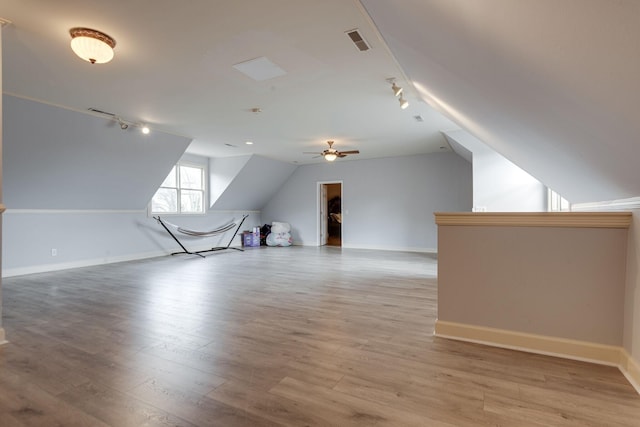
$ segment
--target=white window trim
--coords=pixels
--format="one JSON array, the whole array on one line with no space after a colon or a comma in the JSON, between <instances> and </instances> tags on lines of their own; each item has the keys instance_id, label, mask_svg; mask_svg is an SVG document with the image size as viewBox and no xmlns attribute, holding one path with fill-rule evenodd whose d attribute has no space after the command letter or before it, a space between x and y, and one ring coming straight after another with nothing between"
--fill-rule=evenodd
<instances>
[{"instance_id":1,"label":"white window trim","mask_svg":"<svg viewBox=\"0 0 640 427\"><path fill-rule=\"evenodd\" d=\"M147 210L149 217L158 215L167 216L202 216L207 214L208 210L208 169L206 164L187 161L179 161L174 166L178 172L177 183L179 186L179 170L180 166L192 167L201 169L203 175L202 179L203 185L203 212L198 213L188 212L190 213L174 212L155 212L152 210L153 196L148 205ZM181 188L178 186L178 210L180 210L180 194ZM156 191L163 187L159 186Z\"/></svg>"},{"instance_id":2,"label":"white window trim","mask_svg":"<svg viewBox=\"0 0 640 427\"><path fill-rule=\"evenodd\" d=\"M550 188L547 187L547 212L564 212L571 211L572 207L570 203L565 199L561 195Z\"/></svg>"}]
</instances>

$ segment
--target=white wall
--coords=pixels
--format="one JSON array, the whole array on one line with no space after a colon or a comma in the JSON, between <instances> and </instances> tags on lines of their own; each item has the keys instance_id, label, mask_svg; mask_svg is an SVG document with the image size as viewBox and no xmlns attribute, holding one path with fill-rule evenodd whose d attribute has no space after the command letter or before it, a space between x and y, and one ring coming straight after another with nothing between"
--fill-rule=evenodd
<instances>
[{"instance_id":1,"label":"white wall","mask_svg":"<svg viewBox=\"0 0 640 427\"><path fill-rule=\"evenodd\" d=\"M456 144L460 145L465 153L469 153L473 166L473 206L475 211L500 212L541 212L547 210L547 188L535 178L519 167L464 130L445 132L445 134L450 144L457 151Z\"/></svg>"},{"instance_id":2,"label":"white wall","mask_svg":"<svg viewBox=\"0 0 640 427\"><path fill-rule=\"evenodd\" d=\"M12 96L4 95L4 201L10 209L144 209L159 185L189 145L190 139L155 131L145 135L132 126L124 131L112 120Z\"/></svg>"},{"instance_id":3,"label":"white wall","mask_svg":"<svg viewBox=\"0 0 640 427\"><path fill-rule=\"evenodd\" d=\"M292 164L252 154L243 166L230 178L228 174L236 168L234 158L220 158L211 163L213 168L218 168L226 170L228 184L226 188L211 205L216 210L236 209L259 210L266 204L298 166ZM225 162L230 162L234 165L232 170L222 166ZM212 174L217 173L213 169Z\"/></svg>"},{"instance_id":4,"label":"white wall","mask_svg":"<svg viewBox=\"0 0 640 427\"><path fill-rule=\"evenodd\" d=\"M219 197L224 193L227 188L249 160L251 157L249 154L244 156L237 156L221 158L211 158L209 161L209 205L213 206Z\"/></svg>"},{"instance_id":5,"label":"white wall","mask_svg":"<svg viewBox=\"0 0 640 427\"><path fill-rule=\"evenodd\" d=\"M433 215L434 211L470 211L472 198L471 178L471 165L453 152L378 159L343 161L300 166L261 212L263 222L282 221L291 223L294 244L318 245L318 182L343 181L342 211L343 215L342 243L344 247L420 251L435 251L437 246L436 229Z\"/></svg>"},{"instance_id":6,"label":"white wall","mask_svg":"<svg viewBox=\"0 0 640 427\"><path fill-rule=\"evenodd\" d=\"M632 357L639 368L640 366L640 208L633 211L633 221L629 230L627 256L627 270L625 296L624 319L624 332L623 336L624 348Z\"/></svg>"},{"instance_id":7,"label":"white wall","mask_svg":"<svg viewBox=\"0 0 640 427\"><path fill-rule=\"evenodd\" d=\"M5 226L2 244L3 248L2 271L3 277L39 272L116 262L170 254L181 250L177 244L155 220L144 210L112 210L90 209L81 210L47 209L10 209L4 214ZM198 230L212 230L248 214L241 231L261 224L260 213L253 211L209 211L204 215L162 215L163 219L181 226ZM196 238L178 235L183 244L191 251L226 245L234 234L230 231L222 235L205 238ZM208 158L186 154L181 159L195 164L208 165ZM241 246L241 241L238 235L231 246ZM52 256L51 249L56 249L58 255ZM164 177L160 177L156 185L160 185Z\"/></svg>"},{"instance_id":8,"label":"white wall","mask_svg":"<svg viewBox=\"0 0 640 427\"><path fill-rule=\"evenodd\" d=\"M3 238L3 215L2 210L4 209L3 200L3 175L2 171L3 159L3 104L1 95L0 97L0 242ZM2 312L3 303L2 296L2 281L0 276L0 343L5 342L5 333L2 327L2 321L3 317ZM2 25L0 25L0 93L2 93L2 34ZM0 250L0 269L2 266L2 259L1 247Z\"/></svg>"},{"instance_id":9,"label":"white wall","mask_svg":"<svg viewBox=\"0 0 640 427\"><path fill-rule=\"evenodd\" d=\"M144 211L56 211L42 210L14 211L8 210L4 217L3 254L2 273L4 277L33 273L167 255L181 250L159 224ZM162 218L175 224L198 230L211 230L228 223L233 218L240 219L243 213L250 214L242 230L261 223L259 214L254 212L210 212L205 215L195 216L168 216ZM177 235L188 250L208 249L215 246L226 246L234 232L230 231L222 235L204 239ZM240 238L236 237L232 246L240 246ZM53 248L57 249L57 256L50 255Z\"/></svg>"}]
</instances>

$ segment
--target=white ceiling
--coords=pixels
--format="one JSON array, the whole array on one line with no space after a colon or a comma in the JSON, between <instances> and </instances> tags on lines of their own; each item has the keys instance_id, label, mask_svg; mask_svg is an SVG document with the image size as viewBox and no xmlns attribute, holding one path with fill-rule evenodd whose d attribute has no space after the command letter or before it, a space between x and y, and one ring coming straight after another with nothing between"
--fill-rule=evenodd
<instances>
[{"instance_id":1,"label":"white ceiling","mask_svg":"<svg viewBox=\"0 0 640 427\"><path fill-rule=\"evenodd\" d=\"M83 111L91 107L114 113L132 122L146 122L152 129L194 138L188 152L214 157L257 154L289 162L306 163L323 161L301 152L324 150L328 139L335 140L337 150L359 149L362 153L339 161L441 151L450 148L440 132L459 127L419 99L419 94L406 78L359 2L355 0L238 0L230 1L192 0L179 2L174 0L0 0L0 17L13 22L3 28L3 92ZM98 29L116 38L115 59L108 64L92 65L77 58L69 47L69 29L78 26ZM261 81L251 79L234 68L235 64L264 56L285 71L285 75ZM401 110L385 78L396 77L410 103L409 109ZM359 30L371 47L367 52L359 52L344 32L355 28ZM414 120L415 115L423 116L424 122ZM261 108L261 113L250 112L254 108Z\"/></svg>"},{"instance_id":2,"label":"white ceiling","mask_svg":"<svg viewBox=\"0 0 640 427\"><path fill-rule=\"evenodd\" d=\"M194 138L190 153L219 157L254 153L289 162L320 162L300 153L325 149L325 140L335 139L337 149L358 149L363 153L339 161L438 151L450 148L440 132L463 128L573 203L627 198L640 196L640 123L637 105L640 94L640 1L634 0L333 0L211 1L137 0L0 0L0 17L14 22L3 30L4 92L85 111L89 106L118 114L130 120L148 122L153 128ZM115 60L106 65L91 65L77 58L69 48L69 27L88 26L108 33L117 40ZM262 81L250 79L232 66L259 57L266 57L287 74ZM386 80L388 76L397 78L412 106L401 111ZM344 33L357 27L373 49L360 53ZM421 114L423 123L413 119Z\"/></svg>"},{"instance_id":3,"label":"white ceiling","mask_svg":"<svg viewBox=\"0 0 640 427\"><path fill-rule=\"evenodd\" d=\"M559 192L573 203L620 199L640 196L640 121L638 103L640 96L640 0L429 0L362 0L394 55L425 100L452 119L466 130L548 186Z\"/></svg>"}]
</instances>

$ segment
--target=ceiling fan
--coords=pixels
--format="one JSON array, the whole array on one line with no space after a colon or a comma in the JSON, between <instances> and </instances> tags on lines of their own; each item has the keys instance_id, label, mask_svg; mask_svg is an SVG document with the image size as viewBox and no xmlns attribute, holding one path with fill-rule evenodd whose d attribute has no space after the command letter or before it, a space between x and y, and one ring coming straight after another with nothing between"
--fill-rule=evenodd
<instances>
[{"instance_id":1,"label":"ceiling fan","mask_svg":"<svg viewBox=\"0 0 640 427\"><path fill-rule=\"evenodd\" d=\"M333 161L337 158L341 158L351 154L359 154L359 150L339 151L333 148L334 141L327 141L329 148L320 153L312 152L304 152L304 154L320 154L316 157L322 156L325 160L329 161Z\"/></svg>"}]
</instances>

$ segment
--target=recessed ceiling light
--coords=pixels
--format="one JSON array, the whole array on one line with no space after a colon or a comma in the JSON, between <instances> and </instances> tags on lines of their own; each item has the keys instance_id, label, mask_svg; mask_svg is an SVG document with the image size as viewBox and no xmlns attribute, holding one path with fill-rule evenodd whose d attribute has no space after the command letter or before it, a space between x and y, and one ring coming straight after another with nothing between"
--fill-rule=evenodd
<instances>
[{"instance_id":1,"label":"recessed ceiling light","mask_svg":"<svg viewBox=\"0 0 640 427\"><path fill-rule=\"evenodd\" d=\"M251 141L246 141L245 144L248 145L253 145L253 142Z\"/></svg>"}]
</instances>

